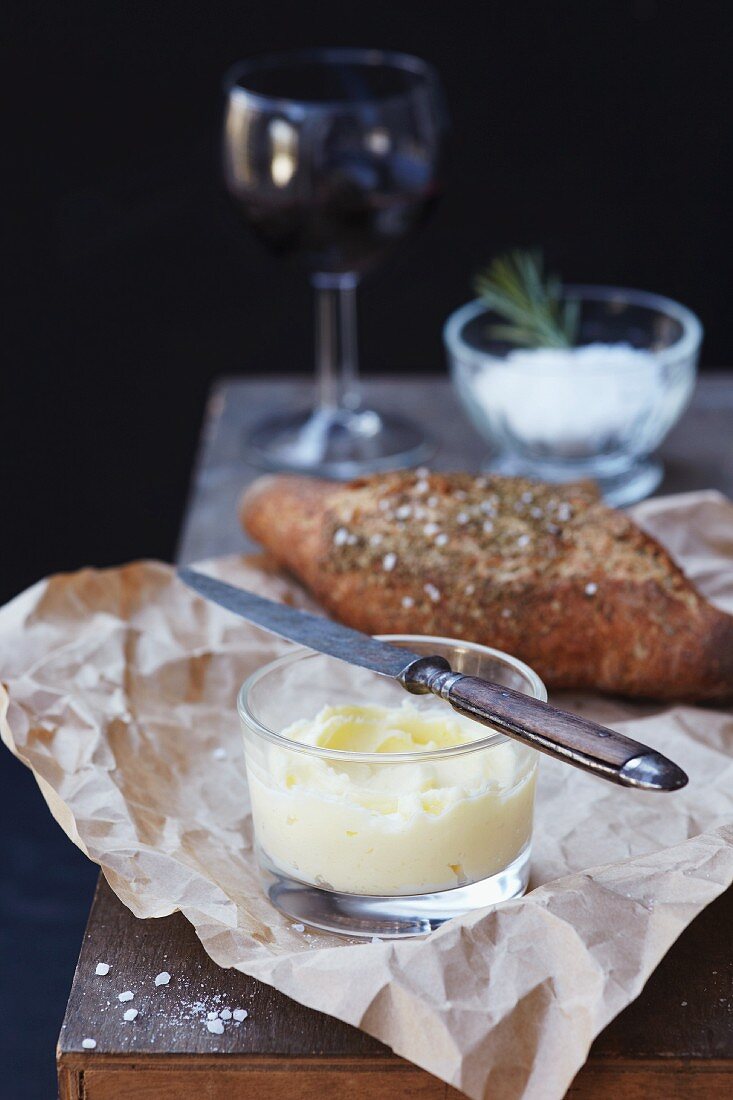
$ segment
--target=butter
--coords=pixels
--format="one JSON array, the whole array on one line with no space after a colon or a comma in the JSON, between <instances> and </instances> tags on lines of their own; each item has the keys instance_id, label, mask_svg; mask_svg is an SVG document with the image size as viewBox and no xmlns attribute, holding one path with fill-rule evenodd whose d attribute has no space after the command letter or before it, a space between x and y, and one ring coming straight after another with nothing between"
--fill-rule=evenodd
<instances>
[{"instance_id":1,"label":"butter","mask_svg":"<svg viewBox=\"0 0 733 1100\"><path fill-rule=\"evenodd\" d=\"M489 747L441 757L416 755L478 742L488 736L486 728L441 706L423 710L407 702L400 707L362 706L326 706L312 719L299 720L281 733L295 744L293 750L268 743L257 756L248 755L247 766L256 839L267 860L279 870L301 881L347 893L377 895L407 895L440 891L482 880L505 869L527 846L531 836L537 754L510 740ZM347 753L406 754L405 760L365 761L350 759ZM345 755L322 756L304 751L311 746Z\"/></svg>"}]
</instances>

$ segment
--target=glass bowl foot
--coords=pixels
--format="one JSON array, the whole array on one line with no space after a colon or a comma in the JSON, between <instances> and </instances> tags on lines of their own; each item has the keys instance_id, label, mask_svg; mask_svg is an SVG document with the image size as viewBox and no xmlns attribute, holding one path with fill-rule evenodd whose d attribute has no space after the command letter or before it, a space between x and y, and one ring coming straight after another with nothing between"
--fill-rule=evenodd
<instances>
[{"instance_id":1,"label":"glass bowl foot","mask_svg":"<svg viewBox=\"0 0 733 1100\"><path fill-rule=\"evenodd\" d=\"M509 866L489 878L464 886L433 893L404 896L374 896L347 894L306 884L276 870L260 851L258 855L262 886L270 901L292 921L325 931L356 937L402 938L429 933L450 919L476 909L521 896L527 888L530 866L530 850L528 845Z\"/></svg>"},{"instance_id":2,"label":"glass bowl foot","mask_svg":"<svg viewBox=\"0 0 733 1100\"><path fill-rule=\"evenodd\" d=\"M637 460L633 465L619 472L592 471L587 468L577 469L560 468L530 461L514 455L501 455L489 460L484 467L485 471L506 476L521 476L554 483L560 483L590 478L598 483L605 503L615 507L621 507L635 503L652 494L662 481L664 470L662 462L652 457Z\"/></svg>"}]
</instances>

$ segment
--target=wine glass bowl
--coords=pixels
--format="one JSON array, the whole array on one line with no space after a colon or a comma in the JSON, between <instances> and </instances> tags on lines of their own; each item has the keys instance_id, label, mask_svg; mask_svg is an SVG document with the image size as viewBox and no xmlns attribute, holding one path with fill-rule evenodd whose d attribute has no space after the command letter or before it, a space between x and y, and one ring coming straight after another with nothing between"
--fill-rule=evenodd
<instances>
[{"instance_id":1,"label":"wine glass bowl","mask_svg":"<svg viewBox=\"0 0 733 1100\"><path fill-rule=\"evenodd\" d=\"M228 192L256 237L273 253L304 269L316 291L318 409L299 414L287 414L256 428L249 443L266 464L340 476L423 460L427 447L419 427L401 419L361 408L358 392L355 291L360 279L424 222L440 191L446 121L437 75L427 63L403 54L374 50L330 49L274 54L248 60L234 67L227 76L223 147L224 175Z\"/></svg>"}]
</instances>

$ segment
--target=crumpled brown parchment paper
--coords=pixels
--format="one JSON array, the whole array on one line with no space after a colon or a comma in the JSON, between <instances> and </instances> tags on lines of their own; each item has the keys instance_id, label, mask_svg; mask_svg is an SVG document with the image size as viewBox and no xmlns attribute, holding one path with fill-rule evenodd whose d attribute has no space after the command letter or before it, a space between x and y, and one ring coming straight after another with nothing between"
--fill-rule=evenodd
<instances>
[{"instance_id":1,"label":"crumpled brown parchment paper","mask_svg":"<svg viewBox=\"0 0 733 1100\"><path fill-rule=\"evenodd\" d=\"M72 840L102 868L115 893L141 918L183 911L213 960L264 980L300 1002L357 1025L473 1098L551 1100L564 1094L598 1032L639 993L649 975L683 928L733 880L733 712L682 706L638 706L609 699L569 696L564 702L659 748L681 764L692 778L687 789L669 796L621 790L543 757L538 795L531 892L526 897L454 920L426 939L365 944L296 930L260 895L254 863L242 748L234 699L245 676L286 646L224 611L194 597L164 564L145 562L103 571L87 570L42 581L0 610L0 730L8 747L32 769L52 812ZM733 505L714 492L646 501L635 517L665 543L705 594L733 613ZM210 572L273 597L308 605L308 598L282 579L234 557L208 564Z\"/></svg>"}]
</instances>

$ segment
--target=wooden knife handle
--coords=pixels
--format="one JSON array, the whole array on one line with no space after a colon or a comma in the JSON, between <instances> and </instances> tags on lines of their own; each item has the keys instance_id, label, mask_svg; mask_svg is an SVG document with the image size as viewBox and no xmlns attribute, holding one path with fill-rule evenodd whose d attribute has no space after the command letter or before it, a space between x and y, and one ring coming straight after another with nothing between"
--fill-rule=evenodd
<instances>
[{"instance_id":1,"label":"wooden knife handle","mask_svg":"<svg viewBox=\"0 0 733 1100\"><path fill-rule=\"evenodd\" d=\"M402 673L401 682L410 691L417 694L430 692L447 701L458 713L482 723L533 748L621 785L649 790L676 790L688 783L687 775L674 763L652 748L605 727L499 684L454 672L442 657L428 657L414 662Z\"/></svg>"}]
</instances>

